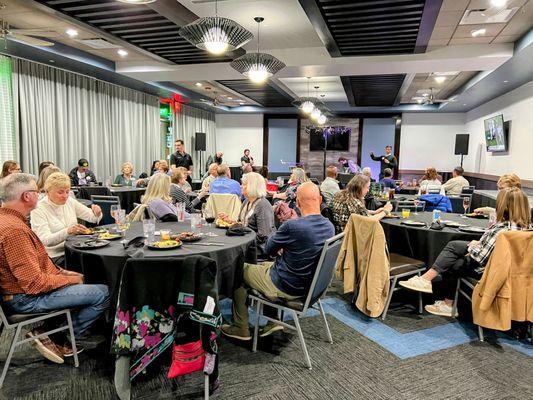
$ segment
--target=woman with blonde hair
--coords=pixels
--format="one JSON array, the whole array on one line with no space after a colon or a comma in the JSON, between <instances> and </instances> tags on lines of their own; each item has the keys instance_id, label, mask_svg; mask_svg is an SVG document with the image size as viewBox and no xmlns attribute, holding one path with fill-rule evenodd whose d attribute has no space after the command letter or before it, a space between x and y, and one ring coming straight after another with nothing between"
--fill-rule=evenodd
<instances>
[{"instance_id":1,"label":"woman with blonde hair","mask_svg":"<svg viewBox=\"0 0 533 400\"><path fill-rule=\"evenodd\" d=\"M430 269L421 276L416 276L405 281L399 281L400 285L409 289L426 293L433 293L432 281L438 276L442 276L444 289L444 299L436 301L433 305L426 305L425 310L432 314L451 317L457 317L457 315L452 315L453 299L458 275L471 275L479 279L483 273L485 267L494 248L499 233L504 231L528 229L531 225L531 212L527 196L522 190L516 187L502 189L498 194L496 202L496 223L485 232L479 241L450 241L441 252Z\"/></svg>"},{"instance_id":2,"label":"woman with blonde hair","mask_svg":"<svg viewBox=\"0 0 533 400\"><path fill-rule=\"evenodd\" d=\"M267 240L269 235L275 231L274 214L272 206L266 198L267 193L265 179L260 174L253 172L248 172L242 179L242 192L245 198L239 214L239 220L243 226L247 227L256 232L256 242L261 253L262 251L262 246Z\"/></svg>"},{"instance_id":3,"label":"woman with blonde hair","mask_svg":"<svg viewBox=\"0 0 533 400\"><path fill-rule=\"evenodd\" d=\"M55 166L51 165L49 166L44 168L41 172L37 181L37 186L40 194L39 199L40 200L44 197L46 196L44 189L45 183L48 177L52 174L58 172L62 172L60 168L59 168Z\"/></svg>"},{"instance_id":4,"label":"woman with blonde hair","mask_svg":"<svg viewBox=\"0 0 533 400\"><path fill-rule=\"evenodd\" d=\"M185 193L188 193L192 191L192 187L189 182L186 181L181 187ZM189 171L187 168L183 167L176 167L176 169L177 169L182 172L182 173L185 177L186 180L189 175Z\"/></svg>"},{"instance_id":5,"label":"woman with blonde hair","mask_svg":"<svg viewBox=\"0 0 533 400\"><path fill-rule=\"evenodd\" d=\"M8 160L4 162L1 173L0 178L4 178L13 173L17 173L21 172L21 169L19 163L13 160Z\"/></svg>"},{"instance_id":6,"label":"woman with blonde hair","mask_svg":"<svg viewBox=\"0 0 533 400\"><path fill-rule=\"evenodd\" d=\"M337 232L342 232L344 229L352 213L368 217L374 219L379 220L392 211L392 205L388 202L382 207L376 210L368 210L365 205L365 197L370 188L370 178L366 175L360 174L354 176L348 183L345 189L338 192L334 195L331 207L333 214L334 221Z\"/></svg>"},{"instance_id":7,"label":"woman with blonde hair","mask_svg":"<svg viewBox=\"0 0 533 400\"><path fill-rule=\"evenodd\" d=\"M134 181L135 183L136 177L132 175L133 171L133 164L130 162L126 162L122 164L121 173L122 174L117 175L114 181L114 184L124 186L134 186Z\"/></svg>"},{"instance_id":8,"label":"woman with blonde hair","mask_svg":"<svg viewBox=\"0 0 533 400\"><path fill-rule=\"evenodd\" d=\"M135 221L142 220L145 216L145 212L146 210L158 220L162 222L177 221L177 212L176 207L172 204L172 200L170 194L170 188L171 182L169 176L161 172L153 175L150 179L145 193L142 200L142 204L134 209L128 216L128 221Z\"/></svg>"},{"instance_id":9,"label":"woman with blonde hair","mask_svg":"<svg viewBox=\"0 0 533 400\"><path fill-rule=\"evenodd\" d=\"M442 183L438 178L437 170L433 167L426 168L425 175L424 174L425 179L420 182L420 190L419 194L422 194L423 192L427 193L429 189L441 189Z\"/></svg>"},{"instance_id":10,"label":"woman with blonde hair","mask_svg":"<svg viewBox=\"0 0 533 400\"><path fill-rule=\"evenodd\" d=\"M507 188L515 187L521 189L522 187L521 180L516 174L512 173L510 174L505 174L501 176L497 182L497 189L500 190ZM475 213L488 215L496 211L493 207L481 207L474 210Z\"/></svg>"},{"instance_id":11,"label":"woman with blonde hair","mask_svg":"<svg viewBox=\"0 0 533 400\"><path fill-rule=\"evenodd\" d=\"M30 220L32 229L43 243L46 249L48 254L56 264L61 265L64 263L64 245L65 241L69 235L83 234L87 231L86 227L78 223L79 219L92 223L98 223L102 217L102 210L98 205L92 205L90 209L70 196L71 179L67 175L61 172L54 172L49 175L44 184L44 189L46 196L39 202L37 207L32 211ZM53 167L47 167L46 170Z\"/></svg>"}]
</instances>

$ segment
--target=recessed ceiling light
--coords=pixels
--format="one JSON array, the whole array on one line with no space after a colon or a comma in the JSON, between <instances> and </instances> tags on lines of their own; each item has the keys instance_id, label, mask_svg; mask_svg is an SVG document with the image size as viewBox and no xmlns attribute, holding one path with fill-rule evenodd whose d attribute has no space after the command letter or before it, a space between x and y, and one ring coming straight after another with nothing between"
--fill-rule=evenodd
<instances>
[{"instance_id":1,"label":"recessed ceiling light","mask_svg":"<svg viewBox=\"0 0 533 400\"><path fill-rule=\"evenodd\" d=\"M463 106L467 106L467 104L462 104Z\"/></svg>"},{"instance_id":2,"label":"recessed ceiling light","mask_svg":"<svg viewBox=\"0 0 533 400\"><path fill-rule=\"evenodd\" d=\"M509 81L508 80L504 80L503 83L508 83Z\"/></svg>"},{"instance_id":3,"label":"recessed ceiling light","mask_svg":"<svg viewBox=\"0 0 533 400\"><path fill-rule=\"evenodd\" d=\"M436 76L435 78L434 76L434 80L438 83L440 84L443 83L446 79L446 77L444 76Z\"/></svg>"},{"instance_id":4,"label":"recessed ceiling light","mask_svg":"<svg viewBox=\"0 0 533 400\"><path fill-rule=\"evenodd\" d=\"M196 81L195 86L200 87L202 86L202 83L198 82L197 83Z\"/></svg>"},{"instance_id":5,"label":"recessed ceiling light","mask_svg":"<svg viewBox=\"0 0 533 400\"><path fill-rule=\"evenodd\" d=\"M66 33L69 37L73 38L77 36L78 36L78 31L74 29L70 28L66 30Z\"/></svg>"},{"instance_id":6,"label":"recessed ceiling light","mask_svg":"<svg viewBox=\"0 0 533 400\"><path fill-rule=\"evenodd\" d=\"M234 99L231 97L230 97L226 97L230 100Z\"/></svg>"},{"instance_id":7,"label":"recessed ceiling light","mask_svg":"<svg viewBox=\"0 0 533 400\"><path fill-rule=\"evenodd\" d=\"M123 3L132 4L147 4L152 3L158 0L116 0Z\"/></svg>"},{"instance_id":8,"label":"recessed ceiling light","mask_svg":"<svg viewBox=\"0 0 533 400\"><path fill-rule=\"evenodd\" d=\"M485 35L486 31L486 29L484 28L480 29L474 30L471 31L471 35L472 37L476 37Z\"/></svg>"},{"instance_id":9,"label":"recessed ceiling light","mask_svg":"<svg viewBox=\"0 0 533 400\"><path fill-rule=\"evenodd\" d=\"M117 53L119 56L124 57L128 55L128 52L127 51L123 49L119 49L117 52Z\"/></svg>"},{"instance_id":10,"label":"recessed ceiling light","mask_svg":"<svg viewBox=\"0 0 533 400\"><path fill-rule=\"evenodd\" d=\"M507 4L507 0L491 0L491 2L490 2L493 7L505 7Z\"/></svg>"},{"instance_id":11,"label":"recessed ceiling light","mask_svg":"<svg viewBox=\"0 0 533 400\"><path fill-rule=\"evenodd\" d=\"M49 63L55 63L55 61L51 59L47 61L51 62Z\"/></svg>"}]
</instances>

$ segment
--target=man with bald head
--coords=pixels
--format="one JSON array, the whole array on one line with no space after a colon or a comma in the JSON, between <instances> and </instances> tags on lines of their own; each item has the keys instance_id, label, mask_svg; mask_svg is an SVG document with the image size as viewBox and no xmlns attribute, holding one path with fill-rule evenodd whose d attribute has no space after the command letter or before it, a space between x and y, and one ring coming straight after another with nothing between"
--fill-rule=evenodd
<instances>
[{"instance_id":1,"label":"man with bald head","mask_svg":"<svg viewBox=\"0 0 533 400\"><path fill-rule=\"evenodd\" d=\"M330 221L322 216L320 212L320 205L322 201L318 186L311 182L305 182L298 188L296 200L301 213L301 218L286 221L267 241L265 249L266 253L276 257L274 263L266 263L262 265L244 264L244 286L236 290L233 297L233 325L222 325L222 332L227 336L241 340L251 340L248 322L248 308L246 302L249 288L256 289L270 299L281 298L292 300L306 296L310 287L317 264L325 241L334 236L334 228ZM266 336L277 330L283 329L281 325L269 323L262 331L261 336Z\"/></svg>"}]
</instances>

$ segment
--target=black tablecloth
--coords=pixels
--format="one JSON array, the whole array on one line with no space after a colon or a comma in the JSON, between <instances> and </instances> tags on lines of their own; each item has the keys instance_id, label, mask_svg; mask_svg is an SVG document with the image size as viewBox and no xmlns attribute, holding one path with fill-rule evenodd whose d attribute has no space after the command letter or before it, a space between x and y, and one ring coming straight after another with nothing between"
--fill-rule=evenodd
<instances>
[{"instance_id":1,"label":"black tablecloth","mask_svg":"<svg viewBox=\"0 0 533 400\"><path fill-rule=\"evenodd\" d=\"M130 212L134 209L134 203L141 203L141 197L145 192L147 188L133 187L111 187L111 195L119 197L121 208L126 210L126 214Z\"/></svg>"},{"instance_id":2,"label":"black tablecloth","mask_svg":"<svg viewBox=\"0 0 533 400\"><path fill-rule=\"evenodd\" d=\"M203 255L216 261L218 270L217 276L219 296L224 297L231 297L234 290L242 284L243 262L256 263L255 233L250 233L244 236L225 237L226 230L213 227L212 228L202 227L202 233L212 232L220 236L214 237L205 237L196 244L184 244L181 248L170 250L151 250L144 247L144 257L186 257L192 255ZM73 243L86 239L86 237L72 237L65 242L66 267L84 274L86 283L103 283L108 285L111 292L113 308L116 303L121 274L126 261L127 257L120 240L112 241L110 245L103 248L91 250L81 250L73 248ZM176 233L190 230L190 222L180 222L156 223L156 230L168 229ZM143 234L142 222L133 222L126 234L126 240ZM208 242L223 243L225 246L203 246L199 244Z\"/></svg>"},{"instance_id":3,"label":"black tablecloth","mask_svg":"<svg viewBox=\"0 0 533 400\"><path fill-rule=\"evenodd\" d=\"M439 254L448 242L454 240L478 240L482 235L478 233L469 233L460 231L455 228L445 228L441 231L433 230L427 228L402 225L403 219L392 219L386 218L381 221L387 240L389 251L420 260L425 262L427 266L431 266ZM488 219L482 219L462 218L459 214L445 213L441 213L441 220L448 220L470 225L486 228L488 224ZM418 215L411 213L409 220L425 222L429 225L432 219L432 212L419 212Z\"/></svg>"},{"instance_id":4,"label":"black tablecloth","mask_svg":"<svg viewBox=\"0 0 533 400\"><path fill-rule=\"evenodd\" d=\"M110 191L107 187L103 186L79 186L77 187L73 187L73 190L77 191L76 197L78 198L91 200L90 199L92 194L93 195L99 195L108 196L110 195Z\"/></svg>"},{"instance_id":5,"label":"black tablecloth","mask_svg":"<svg viewBox=\"0 0 533 400\"><path fill-rule=\"evenodd\" d=\"M419 189L418 187L404 187L396 191L397 194L412 195L414 195L418 193Z\"/></svg>"}]
</instances>

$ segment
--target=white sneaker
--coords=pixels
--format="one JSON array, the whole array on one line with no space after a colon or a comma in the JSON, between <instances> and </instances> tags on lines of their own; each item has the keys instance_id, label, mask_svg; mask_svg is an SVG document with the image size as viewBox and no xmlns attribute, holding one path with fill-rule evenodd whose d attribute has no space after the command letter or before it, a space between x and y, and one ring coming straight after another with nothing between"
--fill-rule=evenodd
<instances>
[{"instance_id":1,"label":"white sneaker","mask_svg":"<svg viewBox=\"0 0 533 400\"><path fill-rule=\"evenodd\" d=\"M432 289L432 285L431 281L429 281L419 276L414 276L407 280L398 282L400 286L404 287L411 290L427 293L433 293Z\"/></svg>"},{"instance_id":2,"label":"white sneaker","mask_svg":"<svg viewBox=\"0 0 533 400\"><path fill-rule=\"evenodd\" d=\"M452 315L453 308L445 303L444 301L437 301L432 305L427 305L425 306L425 310L429 313L436 315L448 317L453 317L457 318L458 317L458 313L456 311L455 315Z\"/></svg>"}]
</instances>

